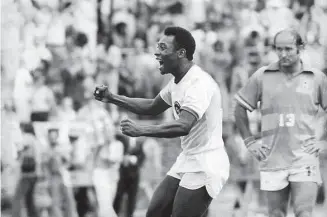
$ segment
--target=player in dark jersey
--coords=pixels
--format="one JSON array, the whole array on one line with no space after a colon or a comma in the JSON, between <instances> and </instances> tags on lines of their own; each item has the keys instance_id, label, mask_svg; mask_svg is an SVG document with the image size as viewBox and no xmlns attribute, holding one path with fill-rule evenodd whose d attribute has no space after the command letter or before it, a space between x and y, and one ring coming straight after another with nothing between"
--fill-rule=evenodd
<instances>
[{"instance_id":1,"label":"player in dark jersey","mask_svg":"<svg viewBox=\"0 0 327 217\"><path fill-rule=\"evenodd\" d=\"M235 111L236 122L246 145L248 149L260 161L260 170L261 190L265 191L268 198L269 217L283 217L287 215L287 208L290 195L291 196L296 217L311 217L316 199L318 187L321 181L318 155L322 148L327 146L327 139L315 139L315 128L320 108L327 114L327 77L320 71L311 67L300 59L300 54L304 44L299 34L295 30L288 29L277 33L274 39L274 46L280 61L258 69L250 78L246 85L236 94L237 105ZM262 127L260 135L251 135L248 124L247 110L252 111L257 108L257 102L260 102L261 120Z\"/></svg>"}]
</instances>

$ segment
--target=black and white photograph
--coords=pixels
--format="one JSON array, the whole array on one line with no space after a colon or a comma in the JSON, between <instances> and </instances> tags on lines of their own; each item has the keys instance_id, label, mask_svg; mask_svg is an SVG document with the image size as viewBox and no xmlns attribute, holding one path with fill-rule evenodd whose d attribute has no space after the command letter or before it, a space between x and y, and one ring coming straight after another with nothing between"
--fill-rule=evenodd
<instances>
[{"instance_id":1,"label":"black and white photograph","mask_svg":"<svg viewBox=\"0 0 327 217\"><path fill-rule=\"evenodd\" d=\"M0 215L4 217L327 217L327 0L1 0L0 74L1 130L1 204Z\"/></svg>"}]
</instances>

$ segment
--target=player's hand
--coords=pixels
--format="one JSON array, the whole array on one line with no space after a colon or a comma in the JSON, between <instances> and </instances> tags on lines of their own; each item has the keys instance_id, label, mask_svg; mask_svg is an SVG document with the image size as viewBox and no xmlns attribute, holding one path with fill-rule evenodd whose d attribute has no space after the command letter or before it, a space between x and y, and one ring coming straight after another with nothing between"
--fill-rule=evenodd
<instances>
[{"instance_id":1,"label":"player's hand","mask_svg":"<svg viewBox=\"0 0 327 217\"><path fill-rule=\"evenodd\" d=\"M247 143L246 144L246 145L250 153L256 157L259 161L264 160L266 160L268 155L270 152L270 147L267 145L263 144L262 139L258 139L251 142Z\"/></svg>"},{"instance_id":2,"label":"player's hand","mask_svg":"<svg viewBox=\"0 0 327 217\"><path fill-rule=\"evenodd\" d=\"M303 151L310 154L314 154L318 155L321 151L327 148L327 141L321 141L313 140L302 146Z\"/></svg>"},{"instance_id":3,"label":"player's hand","mask_svg":"<svg viewBox=\"0 0 327 217\"><path fill-rule=\"evenodd\" d=\"M103 85L99 86L98 85L95 89L94 94L93 94L96 100L106 103L110 102L111 98L112 100L112 95L109 91L107 86Z\"/></svg>"},{"instance_id":4,"label":"player's hand","mask_svg":"<svg viewBox=\"0 0 327 217\"><path fill-rule=\"evenodd\" d=\"M137 137L141 136L141 130L139 126L134 122L128 119L125 119L121 121L120 126L121 130L123 134L132 137Z\"/></svg>"}]
</instances>

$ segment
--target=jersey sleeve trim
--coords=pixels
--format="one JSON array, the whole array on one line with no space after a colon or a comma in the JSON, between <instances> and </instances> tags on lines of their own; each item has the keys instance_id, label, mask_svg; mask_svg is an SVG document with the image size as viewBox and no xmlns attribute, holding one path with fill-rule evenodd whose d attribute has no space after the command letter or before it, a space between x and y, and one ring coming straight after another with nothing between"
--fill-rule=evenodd
<instances>
[{"instance_id":1,"label":"jersey sleeve trim","mask_svg":"<svg viewBox=\"0 0 327 217\"><path fill-rule=\"evenodd\" d=\"M198 113L191 108L187 107L186 108L185 106L180 109L183 110L184 110L190 113L195 116L198 121L199 117Z\"/></svg>"},{"instance_id":2,"label":"jersey sleeve trim","mask_svg":"<svg viewBox=\"0 0 327 217\"><path fill-rule=\"evenodd\" d=\"M251 112L254 110L255 110L255 106L253 106L244 99L240 94L236 94L235 97L236 101L242 105L243 107L247 109Z\"/></svg>"}]
</instances>

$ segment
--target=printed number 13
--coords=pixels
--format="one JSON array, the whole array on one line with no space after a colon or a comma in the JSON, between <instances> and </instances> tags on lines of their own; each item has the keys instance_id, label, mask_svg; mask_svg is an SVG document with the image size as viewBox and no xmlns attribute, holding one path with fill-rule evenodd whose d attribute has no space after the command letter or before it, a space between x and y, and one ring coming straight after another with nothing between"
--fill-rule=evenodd
<instances>
[{"instance_id":1,"label":"printed number 13","mask_svg":"<svg viewBox=\"0 0 327 217\"><path fill-rule=\"evenodd\" d=\"M284 127L284 126L289 127L291 127L295 125L295 115L291 113L289 114L280 114L279 117L279 126Z\"/></svg>"}]
</instances>

